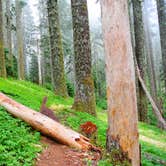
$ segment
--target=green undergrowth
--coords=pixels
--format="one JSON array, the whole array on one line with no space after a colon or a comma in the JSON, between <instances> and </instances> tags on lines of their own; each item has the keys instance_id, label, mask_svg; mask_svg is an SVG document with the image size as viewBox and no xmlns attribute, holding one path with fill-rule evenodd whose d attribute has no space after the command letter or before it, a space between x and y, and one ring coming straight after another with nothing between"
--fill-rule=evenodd
<instances>
[{"instance_id":1,"label":"green undergrowth","mask_svg":"<svg viewBox=\"0 0 166 166\"><path fill-rule=\"evenodd\" d=\"M76 112L72 110L68 109L69 110L62 110L64 111L57 112L58 117L62 120L62 124L63 123L67 126L68 126L77 131L81 130L80 129L80 125L88 121L90 121L97 125L98 129L98 132L97 145L104 148L105 147L105 143L106 133L107 126L106 122L103 121L92 116L87 113L80 112Z\"/></svg>"},{"instance_id":2,"label":"green undergrowth","mask_svg":"<svg viewBox=\"0 0 166 166\"><path fill-rule=\"evenodd\" d=\"M30 82L14 80L5 80L0 78L0 91L1 91L6 94L10 97L27 106L38 111L40 108L43 97L46 96L48 97L48 105L53 104L51 103L58 104L67 105L71 105L73 100L74 99L70 98L65 99L59 96L55 96L54 93L44 88Z\"/></svg>"},{"instance_id":3,"label":"green undergrowth","mask_svg":"<svg viewBox=\"0 0 166 166\"><path fill-rule=\"evenodd\" d=\"M141 153L142 151L142 165L145 166L163 166L163 162L164 163L166 164L166 157L165 159L166 153L166 132L163 131L154 126L151 126L144 123L139 123L140 139L140 143L142 148ZM65 125L69 126L75 130L78 131L80 130L80 124L82 124L87 121L91 121L96 124L98 128L98 132L97 145L103 148L105 148L106 133L107 126L106 119L106 115L103 111L103 113L98 113L98 117L97 119L90 115L85 113L80 112L76 112L72 110L65 110L58 112L58 115ZM107 157L105 158L99 162L99 166L105 166L109 165L109 158Z\"/></svg>"},{"instance_id":4,"label":"green undergrowth","mask_svg":"<svg viewBox=\"0 0 166 166\"><path fill-rule=\"evenodd\" d=\"M101 103L97 106L98 114L98 119L86 113L72 111L71 106L74 100L71 98L67 98L65 99L54 95L54 93L46 89L39 86L25 81L9 80L0 79L0 91L6 94L10 97L19 102L37 111L40 109L41 103L44 96L48 96L48 106L50 106L55 110L57 115L62 121L65 125L69 126L75 130L79 131L79 125L87 121L91 121L96 124L98 128L98 132L97 145L104 149L105 147L106 132L107 126L107 118L106 111L102 110L101 105L104 105ZM0 108L0 166L3 165L11 166L16 165L33 165L34 159L39 151L41 150L39 139L40 139L40 134L32 129L29 125L9 115L4 109ZM140 137L140 141L142 148L142 160L143 166L160 166L164 165L166 153L166 133L155 127L143 123L139 123ZM104 158L100 161L99 166L105 166L110 165L109 158Z\"/></svg>"},{"instance_id":5,"label":"green undergrowth","mask_svg":"<svg viewBox=\"0 0 166 166\"><path fill-rule=\"evenodd\" d=\"M40 140L40 133L37 132L32 130L27 124L18 119L13 118L13 117L6 112L1 106L0 109L0 165L3 166L16 166L23 165L28 166L32 165L33 162L37 155L37 153L41 151L41 148L39 140Z\"/></svg>"}]
</instances>

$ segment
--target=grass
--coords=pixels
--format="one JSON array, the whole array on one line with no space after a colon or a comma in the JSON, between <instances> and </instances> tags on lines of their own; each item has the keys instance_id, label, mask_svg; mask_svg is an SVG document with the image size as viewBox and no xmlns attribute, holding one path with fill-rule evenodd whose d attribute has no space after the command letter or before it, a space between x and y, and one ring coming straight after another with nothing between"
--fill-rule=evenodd
<instances>
[{"instance_id":1,"label":"grass","mask_svg":"<svg viewBox=\"0 0 166 166\"><path fill-rule=\"evenodd\" d=\"M102 103L98 104L101 105L97 107L98 113L98 119L88 114L74 111L71 108L70 110L73 100L74 99L70 98L65 99L54 95L53 92L29 82L13 80L5 80L0 78L0 91L7 94L8 96L25 105L33 109L38 111L40 107L43 96L48 96L48 105L54 109L64 124L67 125L76 130L79 131L79 125L87 121L91 121L95 123L98 127L98 135L97 144L105 149L105 144L107 124L107 116L105 111L102 111L101 107ZM41 149L39 145L38 147L40 137L39 133L33 130L25 123L9 115L4 109L0 107L0 129L1 133L0 138L0 165L5 165L9 166L16 165L33 165L34 160ZM165 155L166 157L166 132L162 131L154 126L148 125L143 123L139 123L140 138L140 142L142 147L142 160L143 166L162 166L164 161L166 162ZM99 166L106 166L110 164L108 159L104 159L100 161Z\"/></svg>"}]
</instances>

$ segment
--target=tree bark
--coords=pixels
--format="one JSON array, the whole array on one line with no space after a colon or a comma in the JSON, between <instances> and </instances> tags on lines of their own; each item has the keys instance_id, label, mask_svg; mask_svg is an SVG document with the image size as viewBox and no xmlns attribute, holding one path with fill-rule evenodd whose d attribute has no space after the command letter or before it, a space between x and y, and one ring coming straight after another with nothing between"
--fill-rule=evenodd
<instances>
[{"instance_id":1,"label":"tree bark","mask_svg":"<svg viewBox=\"0 0 166 166\"><path fill-rule=\"evenodd\" d=\"M11 27L12 29L11 20L11 16L12 18L10 8L11 5L10 0L6 0L6 17L7 31L7 45L9 53L8 52L9 57L11 72L12 72L11 74L13 75L13 62L12 47L12 40Z\"/></svg>"},{"instance_id":2,"label":"tree bark","mask_svg":"<svg viewBox=\"0 0 166 166\"><path fill-rule=\"evenodd\" d=\"M38 81L39 85L42 85L42 75L41 62L41 56L39 44L39 39L37 39L37 52L38 66L38 73L39 77L38 75L39 79Z\"/></svg>"},{"instance_id":3,"label":"tree bark","mask_svg":"<svg viewBox=\"0 0 166 166\"><path fill-rule=\"evenodd\" d=\"M40 29L40 45L41 57L41 61L42 77L42 84L45 85L46 85L51 82L51 69L50 64L51 66L50 59L50 43L48 42L49 40L49 30L47 13L47 2L44 0L39 0L39 13Z\"/></svg>"},{"instance_id":4,"label":"tree bark","mask_svg":"<svg viewBox=\"0 0 166 166\"><path fill-rule=\"evenodd\" d=\"M76 92L73 107L75 110L80 111L87 112L93 115L96 115L95 105L94 84L92 76L91 55L90 33L89 28L88 13L87 4L87 0L72 0L71 2L72 8L73 28L74 45L75 63L75 70Z\"/></svg>"},{"instance_id":5,"label":"tree bark","mask_svg":"<svg viewBox=\"0 0 166 166\"><path fill-rule=\"evenodd\" d=\"M4 47L4 43L3 38L4 40L3 35L3 12L2 14L3 10L2 5L2 0L0 0L0 77L6 77L6 69L5 62Z\"/></svg>"},{"instance_id":6,"label":"tree bark","mask_svg":"<svg viewBox=\"0 0 166 166\"><path fill-rule=\"evenodd\" d=\"M151 33L149 28L150 24L149 23L149 19L145 16L147 15L149 11L148 11L146 7L145 10L144 17L145 27L146 41L145 46L146 44L146 51L147 49L146 57L148 66L147 71L148 69L148 74L150 82L150 92L152 96L154 101L158 104L157 91L156 79L156 75L154 63L153 52L152 44ZM149 1L145 1L145 6L151 5L149 3Z\"/></svg>"},{"instance_id":7,"label":"tree bark","mask_svg":"<svg viewBox=\"0 0 166 166\"><path fill-rule=\"evenodd\" d=\"M62 43L62 39L60 29L59 17L58 10L58 4L57 0L49 0L47 1L48 11L48 17L49 27L50 37L51 55L51 63L52 81L54 87L55 93L55 94L61 96L66 97L68 96L67 91L66 83L65 80L64 61Z\"/></svg>"},{"instance_id":8,"label":"tree bark","mask_svg":"<svg viewBox=\"0 0 166 166\"><path fill-rule=\"evenodd\" d=\"M141 76L145 81L145 70L146 72L145 65L146 67L145 62L145 39L143 23L142 6L142 1L134 0L133 1L133 7L134 21L135 39L135 54L141 74ZM147 105L146 96L142 87L139 81L138 86L138 114L139 120L143 122L147 122L147 114L148 110Z\"/></svg>"},{"instance_id":9,"label":"tree bark","mask_svg":"<svg viewBox=\"0 0 166 166\"><path fill-rule=\"evenodd\" d=\"M74 147L78 149L85 150L89 150L100 151L98 148L89 143L89 139L78 133L70 129L65 127L59 123L42 114L31 109L23 105L16 102L8 97L2 93L0 93L0 105L7 109L7 111L16 117L21 119L29 124L34 128L44 134L51 137L59 142L69 146Z\"/></svg>"},{"instance_id":10,"label":"tree bark","mask_svg":"<svg viewBox=\"0 0 166 166\"><path fill-rule=\"evenodd\" d=\"M102 0L102 9L103 31L104 39L105 43L106 63L107 87L108 113L108 123L109 127L107 133L107 150L110 151L115 165L125 165L140 166L140 159L138 134L138 130L137 126L138 122L137 111L136 90L135 83L135 75L134 64L131 41L129 20L128 11L128 0Z\"/></svg>"},{"instance_id":11,"label":"tree bark","mask_svg":"<svg viewBox=\"0 0 166 166\"><path fill-rule=\"evenodd\" d=\"M165 93L166 91L166 40L165 42L166 38L166 1L164 0L157 0L158 17L159 19L160 35L161 45L162 57L163 67L163 71L165 86Z\"/></svg>"},{"instance_id":12,"label":"tree bark","mask_svg":"<svg viewBox=\"0 0 166 166\"><path fill-rule=\"evenodd\" d=\"M24 80L25 78L25 64L24 60L23 47L23 37L22 22L22 7L21 2L20 0L16 0L15 2L16 10L16 27L17 43L17 47L18 53L17 51L18 57L18 76L20 80Z\"/></svg>"}]
</instances>

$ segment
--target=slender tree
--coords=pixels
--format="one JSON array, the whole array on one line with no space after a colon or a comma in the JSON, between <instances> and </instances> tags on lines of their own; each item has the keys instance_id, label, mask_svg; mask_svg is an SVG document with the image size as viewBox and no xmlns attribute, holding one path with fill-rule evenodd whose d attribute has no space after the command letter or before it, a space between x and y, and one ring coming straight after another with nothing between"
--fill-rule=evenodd
<instances>
[{"instance_id":1,"label":"slender tree","mask_svg":"<svg viewBox=\"0 0 166 166\"><path fill-rule=\"evenodd\" d=\"M6 72L5 61L4 48L3 33L3 15L2 10L3 12L2 7L2 0L0 0L0 77L6 77Z\"/></svg>"},{"instance_id":2,"label":"slender tree","mask_svg":"<svg viewBox=\"0 0 166 166\"><path fill-rule=\"evenodd\" d=\"M140 70L141 74L141 76L145 81L145 70L146 72L145 65L145 41L144 28L143 23L142 6L142 1L134 0L133 1L133 7L134 21L135 39L135 55L137 60L138 66ZM142 87L139 81L138 83L138 110L139 120L145 122L147 121L147 103L146 96Z\"/></svg>"},{"instance_id":3,"label":"slender tree","mask_svg":"<svg viewBox=\"0 0 166 166\"><path fill-rule=\"evenodd\" d=\"M153 47L153 45L151 35L152 33L150 27L149 29L150 25L151 25L149 20L147 16L149 12L148 8L146 7L151 5L151 1L144 1L145 8L144 13L144 21L145 29L146 41L145 46L146 44L146 49L147 53L146 54L146 58L148 66L147 71L148 69L148 74L151 87L150 85L150 92L154 100L159 107L158 101L157 94L156 74L154 62Z\"/></svg>"},{"instance_id":4,"label":"slender tree","mask_svg":"<svg viewBox=\"0 0 166 166\"><path fill-rule=\"evenodd\" d=\"M44 0L40 0L39 3L39 7L38 5L39 11L39 15L40 27L40 45L41 59L41 63L42 79L42 84L45 85L49 83L51 83L51 76L50 59L50 54L49 33L47 11L47 2Z\"/></svg>"},{"instance_id":5,"label":"slender tree","mask_svg":"<svg viewBox=\"0 0 166 166\"><path fill-rule=\"evenodd\" d=\"M72 8L73 28L74 45L75 63L75 76L76 84L75 82L76 88L76 93L73 108L74 108L79 111L87 112L93 115L96 115L95 106L94 84L92 77L91 64L91 47L90 40L89 23L88 18L87 1L85 0L84 1L80 0L71 0Z\"/></svg>"},{"instance_id":6,"label":"slender tree","mask_svg":"<svg viewBox=\"0 0 166 166\"><path fill-rule=\"evenodd\" d=\"M11 3L10 0L6 0L6 20L7 34L7 44L8 50L9 54L8 52L9 57L11 72L13 72L13 62L12 47L12 30L11 32L12 28L11 18L12 19L10 8L11 7Z\"/></svg>"},{"instance_id":7,"label":"slender tree","mask_svg":"<svg viewBox=\"0 0 166 166\"><path fill-rule=\"evenodd\" d=\"M135 74L133 58L130 30L128 11L128 0L102 0L102 10L103 30L105 46L106 60L107 89L108 111L108 123L109 127L107 133L107 150L111 152L113 160L113 164L118 165L127 165L140 166L139 144L138 135L137 122L138 124L137 113L136 88L135 85Z\"/></svg>"},{"instance_id":8,"label":"slender tree","mask_svg":"<svg viewBox=\"0 0 166 166\"><path fill-rule=\"evenodd\" d=\"M25 78L25 64L24 60L23 47L23 34L22 19L22 9L24 5L23 1L17 0L15 0L16 16L16 28L17 42L17 46L18 52L17 50L18 58L18 77L20 80L24 80Z\"/></svg>"},{"instance_id":9,"label":"slender tree","mask_svg":"<svg viewBox=\"0 0 166 166\"><path fill-rule=\"evenodd\" d=\"M64 65L64 61L61 37L60 27L58 9L58 4L57 0L49 0L47 1L48 11L48 18L49 26L50 38L51 56L51 63L52 79L53 87L54 85L55 94L58 95L66 97L67 95L67 91L65 79Z\"/></svg>"},{"instance_id":10,"label":"slender tree","mask_svg":"<svg viewBox=\"0 0 166 166\"><path fill-rule=\"evenodd\" d=\"M37 39L37 51L38 65L38 77L39 77L38 81L39 85L42 85L42 75L41 62L41 54L39 46L40 42L39 44L39 39Z\"/></svg>"},{"instance_id":11,"label":"slender tree","mask_svg":"<svg viewBox=\"0 0 166 166\"><path fill-rule=\"evenodd\" d=\"M162 56L163 66L163 70L165 85L165 92L166 90L166 40L165 42L166 38L166 1L164 0L157 0L158 17L159 19L160 34L161 46Z\"/></svg>"}]
</instances>

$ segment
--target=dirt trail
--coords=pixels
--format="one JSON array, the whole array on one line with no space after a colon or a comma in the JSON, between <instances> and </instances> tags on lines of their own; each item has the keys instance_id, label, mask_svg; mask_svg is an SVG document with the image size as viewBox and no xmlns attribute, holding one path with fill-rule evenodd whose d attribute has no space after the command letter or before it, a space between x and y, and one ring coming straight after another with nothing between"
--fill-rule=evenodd
<instances>
[{"instance_id":1,"label":"dirt trail","mask_svg":"<svg viewBox=\"0 0 166 166\"><path fill-rule=\"evenodd\" d=\"M52 140L45 137L42 137L42 138L41 142L46 145L46 149L41 153L37 159L36 164L34 165L39 166L86 166L87 164L86 160L94 158L93 159L93 166L97 165L96 163L98 158L99 158L98 154L91 154L91 155L84 152L80 152L74 149L72 149L67 146L59 144Z\"/></svg>"}]
</instances>

